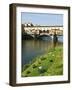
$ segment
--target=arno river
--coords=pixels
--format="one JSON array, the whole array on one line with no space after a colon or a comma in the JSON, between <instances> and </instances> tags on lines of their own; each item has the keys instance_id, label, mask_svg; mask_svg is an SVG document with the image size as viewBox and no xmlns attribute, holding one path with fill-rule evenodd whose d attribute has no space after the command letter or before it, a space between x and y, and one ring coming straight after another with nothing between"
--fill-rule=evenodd
<instances>
[{"instance_id":1,"label":"arno river","mask_svg":"<svg viewBox=\"0 0 72 90\"><path fill-rule=\"evenodd\" d=\"M38 40L37 38L37 40L33 39L29 40L22 40L22 66L31 62L33 59L34 58L37 56L42 55L47 52L48 52L48 49L53 48L53 40L52 42L51 38L47 37L43 37L42 40ZM63 36L58 36L58 40L57 45L60 46L58 45L63 45Z\"/></svg>"}]
</instances>

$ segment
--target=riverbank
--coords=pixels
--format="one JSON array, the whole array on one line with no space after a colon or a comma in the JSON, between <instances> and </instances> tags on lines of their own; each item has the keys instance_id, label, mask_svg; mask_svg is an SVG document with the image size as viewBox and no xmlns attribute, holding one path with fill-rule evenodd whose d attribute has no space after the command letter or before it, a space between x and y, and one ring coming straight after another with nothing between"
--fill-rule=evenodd
<instances>
[{"instance_id":1,"label":"riverbank","mask_svg":"<svg viewBox=\"0 0 72 90\"><path fill-rule=\"evenodd\" d=\"M47 76L62 75L63 73L63 47L62 46L58 46L54 48L49 50L47 53L41 56L34 58L33 62L31 63L33 64L26 64L23 68L21 75L23 77L39 76Z\"/></svg>"}]
</instances>

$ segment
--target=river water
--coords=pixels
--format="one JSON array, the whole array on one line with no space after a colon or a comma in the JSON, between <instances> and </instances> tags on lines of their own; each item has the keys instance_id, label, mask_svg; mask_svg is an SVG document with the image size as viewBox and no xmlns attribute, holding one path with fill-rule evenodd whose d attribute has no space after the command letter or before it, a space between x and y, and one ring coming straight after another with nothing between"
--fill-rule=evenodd
<instances>
[{"instance_id":1,"label":"river water","mask_svg":"<svg viewBox=\"0 0 72 90\"><path fill-rule=\"evenodd\" d=\"M31 63L31 62L33 59L34 58L40 55L42 55L48 51L48 49L53 48L53 42L51 38L49 37L42 37L42 39L40 40L36 39L38 40L33 39L29 40L22 40L22 67L26 64ZM58 36L58 40L57 45L60 46L58 45L63 45L63 36Z\"/></svg>"}]
</instances>

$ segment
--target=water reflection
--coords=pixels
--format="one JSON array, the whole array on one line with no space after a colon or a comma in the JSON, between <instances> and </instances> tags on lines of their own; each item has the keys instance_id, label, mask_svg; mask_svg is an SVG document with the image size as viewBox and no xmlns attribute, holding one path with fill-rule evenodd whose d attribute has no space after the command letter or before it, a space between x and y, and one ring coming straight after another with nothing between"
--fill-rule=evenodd
<instances>
[{"instance_id":1,"label":"water reflection","mask_svg":"<svg viewBox=\"0 0 72 90\"><path fill-rule=\"evenodd\" d=\"M37 39L38 40L33 39L29 40L22 40L22 66L31 62L33 58L35 58L37 56L42 55L47 52L48 52L49 49L55 47L57 45L62 45L63 41L62 37L63 38L64 37L58 36L59 41L61 37L61 43L60 41L56 42L52 42L54 41L50 38L48 37L42 37L42 39L41 40Z\"/></svg>"}]
</instances>

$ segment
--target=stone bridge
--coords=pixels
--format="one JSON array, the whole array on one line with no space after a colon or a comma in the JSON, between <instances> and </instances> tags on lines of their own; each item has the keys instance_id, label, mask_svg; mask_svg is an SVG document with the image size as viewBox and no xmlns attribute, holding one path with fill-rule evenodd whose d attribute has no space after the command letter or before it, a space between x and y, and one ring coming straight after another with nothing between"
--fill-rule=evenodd
<instances>
[{"instance_id":1,"label":"stone bridge","mask_svg":"<svg viewBox=\"0 0 72 90\"><path fill-rule=\"evenodd\" d=\"M22 33L25 34L29 35L33 37L46 36L51 36L51 38L54 34L55 33L57 34L55 35L59 35L57 36L62 35L63 35L63 26L23 26L22 24Z\"/></svg>"}]
</instances>

